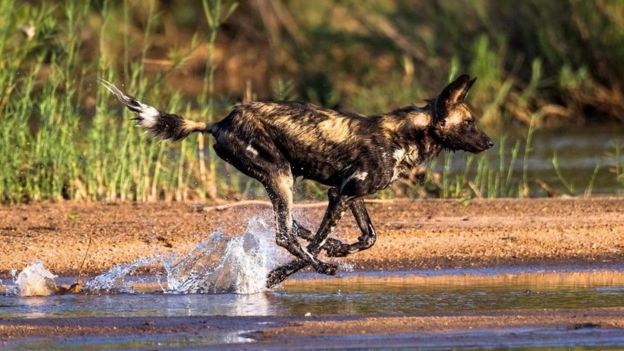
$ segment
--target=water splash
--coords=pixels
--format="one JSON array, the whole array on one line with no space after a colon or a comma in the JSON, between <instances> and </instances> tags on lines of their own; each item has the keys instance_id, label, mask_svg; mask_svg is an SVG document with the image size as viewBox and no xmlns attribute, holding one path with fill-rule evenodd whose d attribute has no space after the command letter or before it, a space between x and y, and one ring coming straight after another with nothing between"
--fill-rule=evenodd
<instances>
[{"instance_id":1,"label":"water splash","mask_svg":"<svg viewBox=\"0 0 624 351\"><path fill-rule=\"evenodd\" d=\"M108 271L85 282L84 289L93 292L125 292L130 293L134 292L133 283L128 280L128 277L132 276L136 271L142 268L151 266L158 262L157 256L156 258L146 257L148 258L141 258L129 264L121 264L114 267Z\"/></svg>"},{"instance_id":2,"label":"water splash","mask_svg":"<svg viewBox=\"0 0 624 351\"><path fill-rule=\"evenodd\" d=\"M340 261L342 262L338 262L338 267L341 272L346 272L348 273L353 272L355 271L355 267L354 263L350 262L344 262Z\"/></svg>"},{"instance_id":3,"label":"water splash","mask_svg":"<svg viewBox=\"0 0 624 351\"><path fill-rule=\"evenodd\" d=\"M262 219L252 218L249 222L247 230L242 236L233 238L225 236L220 232L215 232L206 240L199 244L188 254L176 263L172 265L167 262L163 262L169 291L180 293L223 293L232 292L242 294L258 293L265 290L266 278L269 272L283 262L285 258L274 243L272 231Z\"/></svg>"},{"instance_id":4,"label":"water splash","mask_svg":"<svg viewBox=\"0 0 624 351\"><path fill-rule=\"evenodd\" d=\"M272 228L261 218L254 217L249 219L247 229L242 236L234 237L228 236L219 231L210 234L207 239L199 243L188 253L180 257L176 255L166 256L161 254L151 257L143 257L129 264L121 264L100 275L85 281L83 290L95 293L102 292L122 292L129 293L136 292L142 280L134 275L139 271L160 265L165 269L158 282L161 290L166 293L226 293L249 294L265 291L266 278L271 270L288 261L289 257L274 244L274 234ZM8 294L18 294L23 296L49 295L54 293L54 275L44 267L42 262L37 261L24 269L14 280L15 285L6 285L4 291Z\"/></svg>"},{"instance_id":5,"label":"water splash","mask_svg":"<svg viewBox=\"0 0 624 351\"><path fill-rule=\"evenodd\" d=\"M55 275L46 269L41 261L36 261L20 272L15 280L15 285L8 288L7 293L17 294L21 296L45 296L53 294L55 285L54 282Z\"/></svg>"},{"instance_id":6,"label":"water splash","mask_svg":"<svg viewBox=\"0 0 624 351\"><path fill-rule=\"evenodd\" d=\"M263 219L253 217L249 220L248 227L243 235L238 237L229 237L218 231L214 232L205 240L196 245L189 253L181 257L158 255L152 258L142 258L128 265L118 265L102 275L97 276L86 282L85 289L93 292L104 291L110 291L133 292L132 283L128 280L137 270L157 264L161 264L165 272L164 277L165 281L160 284L163 291L169 293L227 293L250 294L260 292L265 290L266 277L271 270L286 261L287 257L277 248L273 241L273 232Z\"/></svg>"}]
</instances>

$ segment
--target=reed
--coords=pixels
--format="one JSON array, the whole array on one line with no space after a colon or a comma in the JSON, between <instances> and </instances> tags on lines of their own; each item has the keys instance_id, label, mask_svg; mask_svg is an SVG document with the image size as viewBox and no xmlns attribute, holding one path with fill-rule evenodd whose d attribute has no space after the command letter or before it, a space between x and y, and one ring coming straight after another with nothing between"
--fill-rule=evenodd
<instances>
[{"instance_id":1,"label":"reed","mask_svg":"<svg viewBox=\"0 0 624 351\"><path fill-rule=\"evenodd\" d=\"M441 1L435 6L422 2L411 8L404 2L288 2L273 8L281 22L266 25L279 40L273 42L271 61L257 54L262 46L246 45L238 59L253 52L259 70L266 68L268 78L245 84L246 97L305 100L372 114L432 96L439 83L463 70L480 78L470 98L485 128L494 132L513 123L525 124L525 137L515 140L499 137L495 161L487 155L445 155L437 161L422 187L401 182L378 196L435 196L452 198L540 196L528 166L535 131L554 122L573 120L583 109L594 108L612 120L619 115L618 72L601 72L603 66L621 71L624 61L621 8L621 3L597 1L571 2L571 11L561 11L561 2L524 1L520 3L477 1ZM236 3L225 0L202 0L199 12L179 31L191 34L188 40L164 45L163 33L171 18L159 0L140 2L106 0L94 3L68 0L62 4L0 0L0 163L0 200L4 203L70 199L101 201L213 200L263 196L262 188L216 157L203 136L193 136L179 143L156 142L132 126L131 113L120 108L95 82L98 76L121 85L137 97L196 119L213 120L223 116L238 98L225 88L222 66L229 62L225 54L230 48L219 39L234 37L221 31L228 19L238 16L237 24L255 14L246 4L239 9ZM584 190L591 195L597 177L607 171L624 186L624 169L620 143L615 145L609 160L597 165ZM197 69L200 83L193 99L179 86L167 84L172 78L188 76L188 71ZM299 182L297 200L324 198L326 189L312 182ZM554 154L552 164L566 193L579 194L580 187L565 178ZM155 70L150 64L154 55L166 58L166 65ZM505 43L513 37L526 55L521 55ZM470 33L451 30L453 23L466 23ZM529 26L502 20L513 15L533 25ZM432 30L443 44L425 36ZM551 45L552 37L562 39L562 46ZM583 28L594 23L595 30L583 34ZM423 27L409 27L416 21ZM590 42L594 47L575 44ZM237 26L228 22L230 32Z\"/></svg>"}]
</instances>

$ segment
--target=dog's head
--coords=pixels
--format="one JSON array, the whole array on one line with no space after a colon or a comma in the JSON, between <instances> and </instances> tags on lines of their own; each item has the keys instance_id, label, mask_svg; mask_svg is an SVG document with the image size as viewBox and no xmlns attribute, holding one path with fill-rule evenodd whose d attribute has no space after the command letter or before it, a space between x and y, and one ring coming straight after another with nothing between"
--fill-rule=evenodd
<instances>
[{"instance_id":1,"label":"dog's head","mask_svg":"<svg viewBox=\"0 0 624 351\"><path fill-rule=\"evenodd\" d=\"M440 142L444 148L452 150L462 150L474 153L479 153L492 147L494 143L486 134L477 127L475 119L464 100L469 90L476 80L476 78L471 79L468 75L462 75L444 88L437 98L431 100L433 120L432 127L434 135Z\"/></svg>"}]
</instances>

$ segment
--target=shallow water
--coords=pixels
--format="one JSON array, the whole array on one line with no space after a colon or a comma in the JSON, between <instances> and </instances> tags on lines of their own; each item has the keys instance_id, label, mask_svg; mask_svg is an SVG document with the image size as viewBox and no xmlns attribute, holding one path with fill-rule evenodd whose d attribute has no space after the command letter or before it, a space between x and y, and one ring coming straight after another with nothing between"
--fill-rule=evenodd
<instances>
[{"instance_id":1,"label":"shallow water","mask_svg":"<svg viewBox=\"0 0 624 351\"><path fill-rule=\"evenodd\" d=\"M205 317L217 325L198 334L181 331L176 333L90 336L14 340L5 345L9 349L45 350L50 349L191 349L208 345L228 345L244 349L256 340L249 333L275 323L307 316L315 318L351 318L367 316L450 315L483 311L541 309L583 309L595 307L624 307L624 266L601 267L513 268L430 270L397 272L365 272L343 273L337 277L323 278L311 273L298 274L279 289L250 294L163 293L159 284L162 277L129 277L125 285L132 293L113 292L81 295L22 297L15 295L0 296L0 319L6 322L34 319L76 319L94 317L134 318L149 317L160 323L162 317ZM364 349L394 349L416 346L421 349L444 349L458 346L471 348L533 350L539 345L544 350L564 350L574 346L576 350L602 349L624 345L624 333L616 329L593 329L574 331L557 327L516 328L468 330L451 332L415 332L410 334L338 335L325 337L320 345L313 337L299 336L295 344L312 349L330 346L343 349L357 345L367 345ZM71 279L57 279L58 284L70 283Z\"/></svg>"},{"instance_id":2,"label":"shallow water","mask_svg":"<svg viewBox=\"0 0 624 351\"><path fill-rule=\"evenodd\" d=\"M9 344L5 350L39 350L43 351L56 350L145 350L194 349L198 348L203 349L208 345L233 344L244 344L252 342L254 340L243 336L239 332L209 332L201 335L188 334L184 333L155 335L127 335L96 337L92 336L81 336L69 338L38 340L29 340L21 341Z\"/></svg>"},{"instance_id":3,"label":"shallow water","mask_svg":"<svg viewBox=\"0 0 624 351\"><path fill-rule=\"evenodd\" d=\"M108 317L252 316L271 316L294 317L309 314L316 316L423 315L469 311L487 311L509 309L624 307L624 270L620 267L581 269L572 267L562 270L508 270L494 269L368 273L346 273L337 278L313 279L311 274L302 274L283 288L254 294L188 294L160 292L156 277L135 277L128 283L143 292L31 297L0 296L0 318L25 318Z\"/></svg>"}]
</instances>

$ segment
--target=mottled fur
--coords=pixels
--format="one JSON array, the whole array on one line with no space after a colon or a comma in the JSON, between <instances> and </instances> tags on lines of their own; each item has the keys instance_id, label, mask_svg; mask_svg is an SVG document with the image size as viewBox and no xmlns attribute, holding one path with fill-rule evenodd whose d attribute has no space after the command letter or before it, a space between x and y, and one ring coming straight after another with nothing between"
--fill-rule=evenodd
<instances>
[{"instance_id":1,"label":"mottled fur","mask_svg":"<svg viewBox=\"0 0 624 351\"><path fill-rule=\"evenodd\" d=\"M319 273L334 274L337 266L322 262L317 257L320 250L325 250L328 256L339 257L371 247L377 238L363 201L363 197L388 187L392 182L416 169L422 172L427 162L438 155L444 149L479 152L491 147L493 142L476 127L474 118L463 101L474 80L464 74L446 87L437 98L429 100L425 106L406 106L381 115L367 116L322 108L309 103L293 102L254 102L237 104L225 118L212 124L188 121L179 116L161 112L122 93L112 84L104 81L105 86L133 111L137 113L138 124L160 138L178 140L195 131L210 133L215 137L214 149L219 156L247 175L260 181L265 187L274 207L277 231L276 241L299 259L277 269L270 274L267 286L273 286L303 267L311 264ZM318 231L314 234L293 221L291 213L293 183L298 176L330 186L328 208ZM344 212L350 208L362 233L356 244L346 244L328 237ZM297 237L311 241L307 247L301 245Z\"/></svg>"}]
</instances>

